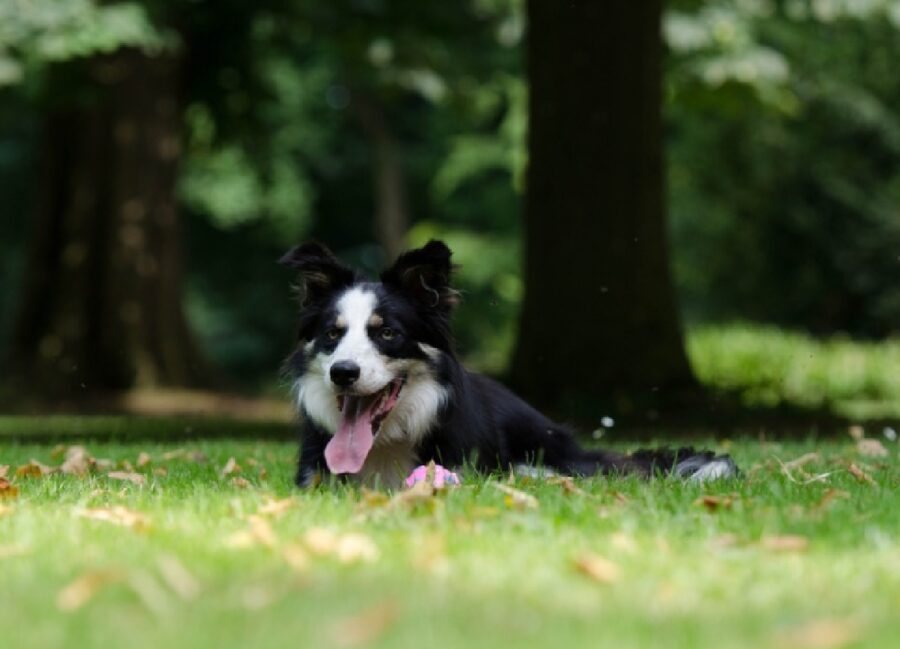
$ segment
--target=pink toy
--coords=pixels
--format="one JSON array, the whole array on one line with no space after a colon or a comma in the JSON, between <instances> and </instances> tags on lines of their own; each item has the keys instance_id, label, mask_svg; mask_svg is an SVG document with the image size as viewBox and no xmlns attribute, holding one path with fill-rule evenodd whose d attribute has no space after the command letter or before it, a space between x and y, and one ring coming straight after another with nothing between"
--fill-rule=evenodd
<instances>
[{"instance_id":1,"label":"pink toy","mask_svg":"<svg viewBox=\"0 0 900 649\"><path fill-rule=\"evenodd\" d=\"M444 468L442 465L432 464L426 465L421 465L415 468L405 480L407 487L412 487L419 482L428 481L429 477L429 472L433 470L433 486L436 488L443 488L446 486L457 486L461 483L457 474Z\"/></svg>"}]
</instances>

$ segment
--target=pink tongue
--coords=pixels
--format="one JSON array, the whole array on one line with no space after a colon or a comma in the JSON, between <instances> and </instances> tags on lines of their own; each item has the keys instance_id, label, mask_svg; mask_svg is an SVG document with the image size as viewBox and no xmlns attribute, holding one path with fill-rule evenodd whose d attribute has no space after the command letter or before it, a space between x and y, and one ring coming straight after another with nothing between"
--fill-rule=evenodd
<instances>
[{"instance_id":1,"label":"pink tongue","mask_svg":"<svg viewBox=\"0 0 900 649\"><path fill-rule=\"evenodd\" d=\"M373 411L375 407L375 402L361 412L354 414L350 412L353 408L347 399L341 415L341 419L337 431L327 445L325 451L325 457L328 468L334 474L348 473L353 474L360 471L373 444L374 438L372 426Z\"/></svg>"}]
</instances>

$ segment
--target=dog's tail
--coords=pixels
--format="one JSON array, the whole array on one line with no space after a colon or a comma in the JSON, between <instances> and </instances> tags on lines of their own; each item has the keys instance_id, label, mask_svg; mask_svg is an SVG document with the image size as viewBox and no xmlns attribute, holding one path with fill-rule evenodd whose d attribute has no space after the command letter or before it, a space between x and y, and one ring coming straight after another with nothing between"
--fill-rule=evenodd
<instances>
[{"instance_id":1,"label":"dog's tail","mask_svg":"<svg viewBox=\"0 0 900 649\"><path fill-rule=\"evenodd\" d=\"M666 475L702 482L724 478L737 477L741 473L730 455L717 455L710 451L698 451L689 446L677 449L642 449L628 455L617 454L603 451L585 450L581 451L580 457L568 467L571 472L584 476L593 475L598 473L610 475L618 474L623 475L633 474L645 476Z\"/></svg>"}]
</instances>

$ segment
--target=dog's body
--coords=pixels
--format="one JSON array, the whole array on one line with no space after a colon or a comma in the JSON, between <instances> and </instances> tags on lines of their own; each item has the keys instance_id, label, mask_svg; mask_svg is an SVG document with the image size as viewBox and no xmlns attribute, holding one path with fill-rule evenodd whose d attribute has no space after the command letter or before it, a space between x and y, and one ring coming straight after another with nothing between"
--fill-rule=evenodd
<instances>
[{"instance_id":1,"label":"dog's body","mask_svg":"<svg viewBox=\"0 0 900 649\"><path fill-rule=\"evenodd\" d=\"M551 421L499 383L464 369L455 356L448 319L458 296L449 283L451 270L450 251L442 242L432 241L423 248L403 254L378 282L365 282L318 243L295 247L281 261L300 271L305 296L300 316L300 345L288 361L303 425L298 485L313 485L327 471L370 485L396 488L416 466L432 461L453 468L469 463L484 471L519 465L540 465L556 472L575 475L633 473L648 476L660 471L701 480L737 475L732 459L689 449L674 451L642 451L629 455L583 450L567 428Z\"/></svg>"}]
</instances>

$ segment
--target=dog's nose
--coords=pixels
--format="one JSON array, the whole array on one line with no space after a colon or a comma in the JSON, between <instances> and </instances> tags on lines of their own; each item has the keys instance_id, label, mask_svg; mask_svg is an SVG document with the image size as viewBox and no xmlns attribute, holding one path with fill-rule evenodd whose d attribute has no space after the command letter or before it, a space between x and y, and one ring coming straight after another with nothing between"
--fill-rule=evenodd
<instances>
[{"instance_id":1,"label":"dog's nose","mask_svg":"<svg viewBox=\"0 0 900 649\"><path fill-rule=\"evenodd\" d=\"M330 371L330 376L333 383L340 387L349 387L360 377L360 368L354 361L339 361L332 365Z\"/></svg>"}]
</instances>

